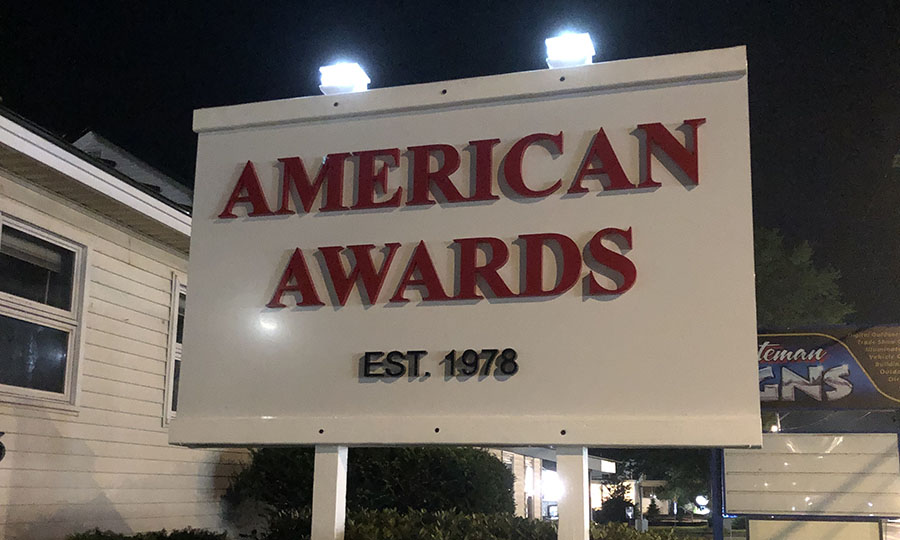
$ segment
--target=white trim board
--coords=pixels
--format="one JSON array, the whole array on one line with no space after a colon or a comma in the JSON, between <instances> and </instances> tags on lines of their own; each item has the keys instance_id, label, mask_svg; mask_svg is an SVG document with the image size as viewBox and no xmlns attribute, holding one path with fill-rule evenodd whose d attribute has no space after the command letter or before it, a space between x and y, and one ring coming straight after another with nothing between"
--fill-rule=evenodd
<instances>
[{"instance_id":1,"label":"white trim board","mask_svg":"<svg viewBox=\"0 0 900 540\"><path fill-rule=\"evenodd\" d=\"M191 217L161 201L128 184L22 126L10 119L0 116L0 142L21 153L43 163L78 182L99 192L187 236L191 235Z\"/></svg>"},{"instance_id":2,"label":"white trim board","mask_svg":"<svg viewBox=\"0 0 900 540\"><path fill-rule=\"evenodd\" d=\"M746 46L608 62L568 68L542 70L378 89L346 94L304 97L194 110L193 130L198 133L346 117L360 117L389 112L442 108L533 98L556 94L565 95L655 85L743 76L747 71Z\"/></svg>"}]
</instances>

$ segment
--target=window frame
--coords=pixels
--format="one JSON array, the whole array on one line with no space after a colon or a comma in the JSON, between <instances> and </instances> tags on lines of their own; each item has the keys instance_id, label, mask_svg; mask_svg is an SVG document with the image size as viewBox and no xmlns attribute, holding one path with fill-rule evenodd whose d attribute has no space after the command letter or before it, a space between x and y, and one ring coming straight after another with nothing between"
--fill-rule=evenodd
<instances>
[{"instance_id":1,"label":"window frame","mask_svg":"<svg viewBox=\"0 0 900 540\"><path fill-rule=\"evenodd\" d=\"M172 404L174 396L174 380L176 361L182 362L182 344L177 343L177 334L179 299L182 294L187 296L187 289L186 280L176 272L172 272L172 278L169 330L169 347L167 358L164 401L163 406L163 426L168 425L170 421L176 417L177 412L172 410Z\"/></svg>"},{"instance_id":2,"label":"window frame","mask_svg":"<svg viewBox=\"0 0 900 540\"><path fill-rule=\"evenodd\" d=\"M63 331L68 334L67 351L63 393L59 393L0 383L0 403L26 405L48 408L56 408L66 411L74 411L83 334L83 320L87 267L87 247L72 240L0 211L0 242L4 226L8 227L73 252L72 287L69 311L2 291L0 291L0 315L22 321Z\"/></svg>"}]
</instances>

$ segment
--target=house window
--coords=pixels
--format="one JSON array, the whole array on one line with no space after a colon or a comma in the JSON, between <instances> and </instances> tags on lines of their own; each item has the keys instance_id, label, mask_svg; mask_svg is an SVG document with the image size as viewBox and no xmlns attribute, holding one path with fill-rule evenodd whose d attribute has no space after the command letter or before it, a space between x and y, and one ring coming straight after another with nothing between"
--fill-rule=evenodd
<instances>
[{"instance_id":1,"label":"house window","mask_svg":"<svg viewBox=\"0 0 900 540\"><path fill-rule=\"evenodd\" d=\"M179 280L177 276L173 275L173 300L171 311L173 315L171 325L171 338L170 357L167 382L165 421L167 421L174 417L177 411L178 403L180 374L181 370L185 307L186 307L186 286Z\"/></svg>"},{"instance_id":2,"label":"house window","mask_svg":"<svg viewBox=\"0 0 900 540\"><path fill-rule=\"evenodd\" d=\"M0 216L0 400L32 403L71 402L73 394L76 334L79 326L79 305L84 247L7 216Z\"/></svg>"}]
</instances>

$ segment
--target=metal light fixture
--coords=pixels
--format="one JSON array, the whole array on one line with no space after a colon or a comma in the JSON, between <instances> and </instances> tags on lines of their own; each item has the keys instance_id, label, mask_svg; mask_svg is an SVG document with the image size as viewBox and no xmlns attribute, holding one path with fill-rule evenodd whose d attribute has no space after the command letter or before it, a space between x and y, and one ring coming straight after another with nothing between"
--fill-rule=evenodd
<instances>
[{"instance_id":1,"label":"metal light fixture","mask_svg":"<svg viewBox=\"0 0 900 540\"><path fill-rule=\"evenodd\" d=\"M558 36L546 39L545 43L547 52L546 62L550 68L573 67L592 63L595 49L589 33L565 33Z\"/></svg>"},{"instance_id":2,"label":"metal light fixture","mask_svg":"<svg viewBox=\"0 0 900 540\"><path fill-rule=\"evenodd\" d=\"M343 62L319 67L321 83L319 87L323 94L327 95L366 91L368 89L368 85L371 81L361 66L358 63Z\"/></svg>"}]
</instances>

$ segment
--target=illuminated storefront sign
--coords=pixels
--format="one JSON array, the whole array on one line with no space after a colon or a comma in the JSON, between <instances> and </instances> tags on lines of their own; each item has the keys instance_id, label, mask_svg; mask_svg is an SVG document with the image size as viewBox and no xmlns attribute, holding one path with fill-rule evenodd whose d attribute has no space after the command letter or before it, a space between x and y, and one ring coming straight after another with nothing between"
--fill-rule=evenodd
<instances>
[{"instance_id":1,"label":"illuminated storefront sign","mask_svg":"<svg viewBox=\"0 0 900 540\"><path fill-rule=\"evenodd\" d=\"M862 328L850 327L833 327L794 333L759 335L758 350L760 397L763 407L779 409L815 409L826 408L849 409L897 409L900 404L900 326L875 326Z\"/></svg>"},{"instance_id":2,"label":"illuminated storefront sign","mask_svg":"<svg viewBox=\"0 0 900 540\"><path fill-rule=\"evenodd\" d=\"M570 68L214 109L197 111L194 128L200 133L191 251L191 302L188 307L184 355L189 356L171 441L192 444L393 444L412 443L749 445L759 443L758 396L753 384L755 320L745 52L740 48ZM723 368L737 381L725 389L717 379ZM716 407L696 408L698 395Z\"/></svg>"}]
</instances>

